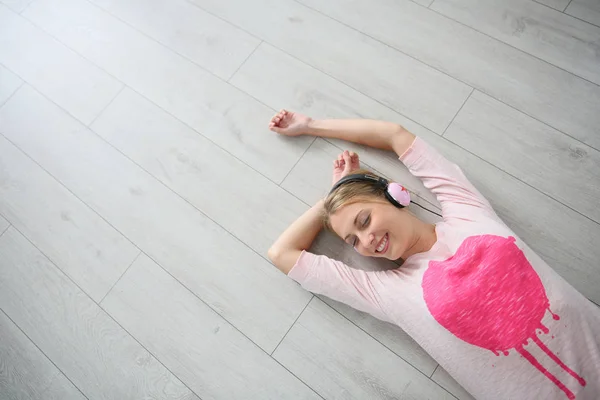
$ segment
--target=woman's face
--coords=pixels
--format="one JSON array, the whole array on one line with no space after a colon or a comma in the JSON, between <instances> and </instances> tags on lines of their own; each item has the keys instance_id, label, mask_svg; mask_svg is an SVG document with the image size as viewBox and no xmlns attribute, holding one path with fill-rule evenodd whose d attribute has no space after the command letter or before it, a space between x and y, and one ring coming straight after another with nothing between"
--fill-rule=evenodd
<instances>
[{"instance_id":1,"label":"woman's face","mask_svg":"<svg viewBox=\"0 0 600 400\"><path fill-rule=\"evenodd\" d=\"M385 201L363 201L342 207L330 216L331 228L347 243L353 246L362 256L381 257L393 260L399 259L410 248L415 236L415 217L404 209L400 209Z\"/></svg>"}]
</instances>

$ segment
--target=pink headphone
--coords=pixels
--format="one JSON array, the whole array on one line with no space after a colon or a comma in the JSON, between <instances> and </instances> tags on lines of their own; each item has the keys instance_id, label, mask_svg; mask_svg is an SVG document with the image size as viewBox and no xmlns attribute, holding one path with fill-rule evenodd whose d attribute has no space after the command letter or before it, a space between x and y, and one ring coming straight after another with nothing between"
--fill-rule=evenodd
<instances>
[{"instance_id":1,"label":"pink headphone","mask_svg":"<svg viewBox=\"0 0 600 400\"><path fill-rule=\"evenodd\" d=\"M391 183L387 180L378 176L367 174L351 174L341 179L334 185L330 191L331 193L344 184L351 182L369 182L382 188L387 199L395 206L399 208L407 207L410 203L410 195L406 188L399 184L393 182Z\"/></svg>"}]
</instances>

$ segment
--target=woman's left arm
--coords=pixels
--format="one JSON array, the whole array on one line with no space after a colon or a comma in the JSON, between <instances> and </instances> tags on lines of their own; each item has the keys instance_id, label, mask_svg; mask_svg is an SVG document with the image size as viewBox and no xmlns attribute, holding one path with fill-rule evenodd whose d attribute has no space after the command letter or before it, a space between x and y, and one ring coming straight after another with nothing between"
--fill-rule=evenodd
<instances>
[{"instance_id":1,"label":"woman's left arm","mask_svg":"<svg viewBox=\"0 0 600 400\"><path fill-rule=\"evenodd\" d=\"M276 267L286 274L293 268L300 256L303 250L308 250L323 226L323 207L324 201L320 200L293 223L285 230L270 248L268 252L269 257ZM333 162L333 176L332 183L334 184L340 179L360 167L358 155L351 152L345 151Z\"/></svg>"},{"instance_id":2,"label":"woman's left arm","mask_svg":"<svg viewBox=\"0 0 600 400\"><path fill-rule=\"evenodd\" d=\"M273 244L268 251L268 256L276 267L287 275L294 266L299 258L303 250L308 250L323 226L322 222L323 200L319 200L315 205L308 210L288 227Z\"/></svg>"}]
</instances>

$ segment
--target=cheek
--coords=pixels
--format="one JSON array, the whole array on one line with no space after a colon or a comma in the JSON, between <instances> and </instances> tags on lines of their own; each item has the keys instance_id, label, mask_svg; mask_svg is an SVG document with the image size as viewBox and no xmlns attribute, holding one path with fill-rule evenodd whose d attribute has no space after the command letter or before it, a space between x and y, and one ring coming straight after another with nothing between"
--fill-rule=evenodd
<instances>
[{"instance_id":1,"label":"cheek","mask_svg":"<svg viewBox=\"0 0 600 400\"><path fill-rule=\"evenodd\" d=\"M410 230L405 227L394 227L392 231L391 231L394 237L394 241L393 242L396 246L398 251L404 251L408 245L411 234Z\"/></svg>"}]
</instances>

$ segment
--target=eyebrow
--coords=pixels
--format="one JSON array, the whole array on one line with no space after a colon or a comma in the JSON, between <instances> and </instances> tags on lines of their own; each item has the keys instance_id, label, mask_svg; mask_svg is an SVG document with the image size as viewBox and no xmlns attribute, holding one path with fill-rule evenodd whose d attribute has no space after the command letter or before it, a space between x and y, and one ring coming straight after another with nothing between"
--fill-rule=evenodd
<instances>
[{"instance_id":1,"label":"eyebrow","mask_svg":"<svg viewBox=\"0 0 600 400\"><path fill-rule=\"evenodd\" d=\"M359 215L360 215L363 210L362 209L356 214L353 224L355 225L357 224L357 220ZM348 234L344 239L344 241L347 241L348 237L352 234Z\"/></svg>"}]
</instances>

